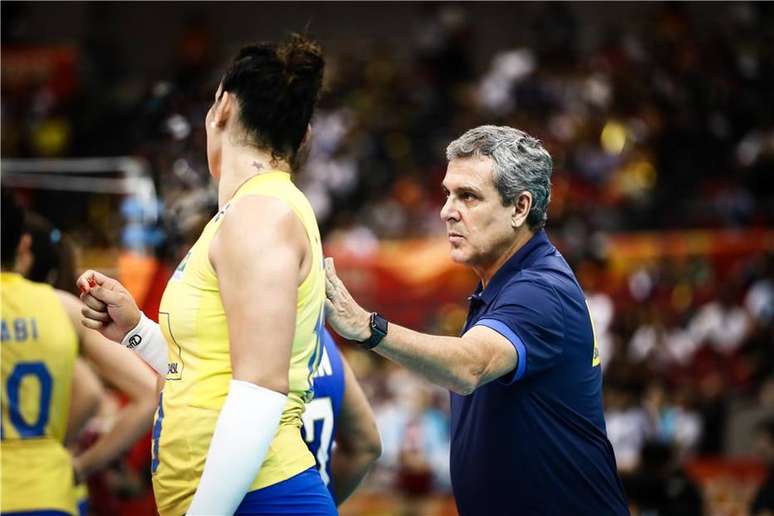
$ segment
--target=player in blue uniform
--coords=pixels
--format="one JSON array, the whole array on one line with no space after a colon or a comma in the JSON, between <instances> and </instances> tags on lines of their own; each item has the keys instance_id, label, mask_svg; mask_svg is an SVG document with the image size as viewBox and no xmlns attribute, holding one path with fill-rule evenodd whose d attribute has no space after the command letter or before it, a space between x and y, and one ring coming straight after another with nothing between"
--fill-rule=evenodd
<instances>
[{"instance_id":1,"label":"player in blue uniform","mask_svg":"<svg viewBox=\"0 0 774 516\"><path fill-rule=\"evenodd\" d=\"M302 435L314 457L321 476L337 505L341 504L355 489L381 453L381 442L372 411L352 371L326 329L323 336L323 354L318 368L313 378L314 397L306 406L303 416Z\"/></svg>"},{"instance_id":2,"label":"player in blue uniform","mask_svg":"<svg viewBox=\"0 0 774 516\"><path fill-rule=\"evenodd\" d=\"M336 420L339 415L345 389L345 381L341 354L329 334L326 330L323 339L323 351L319 366L313 377L314 398L307 404L303 416L302 435L314 457L322 479L333 495L331 479L331 456L336 430Z\"/></svg>"}]
</instances>

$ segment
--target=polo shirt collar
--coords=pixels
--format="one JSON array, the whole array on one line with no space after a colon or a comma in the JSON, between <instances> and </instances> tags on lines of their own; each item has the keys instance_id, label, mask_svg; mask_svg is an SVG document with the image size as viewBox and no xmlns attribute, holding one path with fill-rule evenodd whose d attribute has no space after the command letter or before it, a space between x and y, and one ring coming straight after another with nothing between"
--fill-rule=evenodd
<instances>
[{"instance_id":1,"label":"polo shirt collar","mask_svg":"<svg viewBox=\"0 0 774 516\"><path fill-rule=\"evenodd\" d=\"M472 297L472 298L482 300L485 304L489 304L496 296L502 288L512 276L532 263L537 258L545 255L553 251L553 246L550 242L544 230L541 229L507 261L498 269L485 289L484 289L480 280Z\"/></svg>"}]
</instances>

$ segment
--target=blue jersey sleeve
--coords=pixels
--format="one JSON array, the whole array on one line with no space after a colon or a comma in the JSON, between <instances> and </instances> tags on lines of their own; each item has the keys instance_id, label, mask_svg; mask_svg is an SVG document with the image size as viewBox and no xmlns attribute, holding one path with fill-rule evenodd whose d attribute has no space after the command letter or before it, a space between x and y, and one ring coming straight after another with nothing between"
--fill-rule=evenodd
<instances>
[{"instance_id":1,"label":"blue jersey sleeve","mask_svg":"<svg viewBox=\"0 0 774 516\"><path fill-rule=\"evenodd\" d=\"M487 312L475 325L488 327L504 336L515 347L518 357L518 362L515 369L499 379L501 383L510 384L516 381L539 373L554 366L559 360L562 354L564 336L564 315L560 299L551 286L541 282L526 280L517 280L505 287Z\"/></svg>"}]
</instances>

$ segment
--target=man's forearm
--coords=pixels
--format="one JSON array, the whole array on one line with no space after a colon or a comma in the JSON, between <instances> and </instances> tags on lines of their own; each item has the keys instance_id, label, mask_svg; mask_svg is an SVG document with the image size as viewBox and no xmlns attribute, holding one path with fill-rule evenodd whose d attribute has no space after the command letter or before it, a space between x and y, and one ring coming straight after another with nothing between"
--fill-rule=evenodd
<instances>
[{"instance_id":1,"label":"man's forearm","mask_svg":"<svg viewBox=\"0 0 774 516\"><path fill-rule=\"evenodd\" d=\"M406 367L430 381L460 394L469 394L479 385L492 362L489 349L484 349L476 342L466 342L463 338L434 336L413 331L389 322L386 335L373 350L381 355ZM326 314L334 330L345 338L362 342L369 338L372 333L370 326L370 314L354 300L336 274L332 258L325 258L326 280Z\"/></svg>"},{"instance_id":2,"label":"man's forearm","mask_svg":"<svg viewBox=\"0 0 774 516\"><path fill-rule=\"evenodd\" d=\"M477 366L477 360L472 352L459 337L434 336L417 332L390 322L387 334L378 346L373 349L377 353L405 367L422 376L431 382L463 395L469 394L477 387L482 368Z\"/></svg>"}]
</instances>

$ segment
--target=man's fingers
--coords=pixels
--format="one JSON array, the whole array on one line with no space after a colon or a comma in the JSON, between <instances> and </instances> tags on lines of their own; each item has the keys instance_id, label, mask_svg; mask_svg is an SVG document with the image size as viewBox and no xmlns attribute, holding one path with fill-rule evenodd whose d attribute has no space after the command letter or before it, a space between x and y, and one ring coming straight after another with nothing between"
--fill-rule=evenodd
<instances>
[{"instance_id":1,"label":"man's fingers","mask_svg":"<svg viewBox=\"0 0 774 516\"><path fill-rule=\"evenodd\" d=\"M336 294L337 290L337 286L332 278L328 277L326 273L325 282L326 294L329 298L333 298Z\"/></svg>"},{"instance_id":2,"label":"man's fingers","mask_svg":"<svg viewBox=\"0 0 774 516\"><path fill-rule=\"evenodd\" d=\"M90 329L99 330L104 326L104 323L100 322L101 321L96 321L89 319L82 319L81 321L82 325Z\"/></svg>"},{"instance_id":3,"label":"man's fingers","mask_svg":"<svg viewBox=\"0 0 774 516\"><path fill-rule=\"evenodd\" d=\"M340 278L338 278L335 267L333 258L327 256L324 260L326 283L326 291L333 295L334 295L342 291L346 291L346 288Z\"/></svg>"},{"instance_id":4,"label":"man's fingers","mask_svg":"<svg viewBox=\"0 0 774 516\"><path fill-rule=\"evenodd\" d=\"M335 286L330 278L326 276L325 281L326 291L326 295L330 297L334 294L335 290Z\"/></svg>"},{"instance_id":5,"label":"man's fingers","mask_svg":"<svg viewBox=\"0 0 774 516\"><path fill-rule=\"evenodd\" d=\"M333 274L335 277L336 273L334 262L334 259L331 257L325 257L324 260L324 266L327 272L329 269Z\"/></svg>"},{"instance_id":6,"label":"man's fingers","mask_svg":"<svg viewBox=\"0 0 774 516\"><path fill-rule=\"evenodd\" d=\"M326 316L335 312L335 309L333 304L329 299L325 299L325 312Z\"/></svg>"},{"instance_id":7,"label":"man's fingers","mask_svg":"<svg viewBox=\"0 0 774 516\"><path fill-rule=\"evenodd\" d=\"M105 312L101 311L97 311L92 309L87 306L83 306L81 310L82 315L88 319L93 320L105 322L109 322L111 319L109 314Z\"/></svg>"},{"instance_id":8,"label":"man's fingers","mask_svg":"<svg viewBox=\"0 0 774 516\"><path fill-rule=\"evenodd\" d=\"M96 311L105 312L107 311L107 305L103 302L94 297L91 293L81 293L81 299L84 304L90 308Z\"/></svg>"},{"instance_id":9,"label":"man's fingers","mask_svg":"<svg viewBox=\"0 0 774 516\"><path fill-rule=\"evenodd\" d=\"M326 280L330 281L334 285L338 279L335 267L333 258L328 257L324 259L324 266L326 274Z\"/></svg>"}]
</instances>

